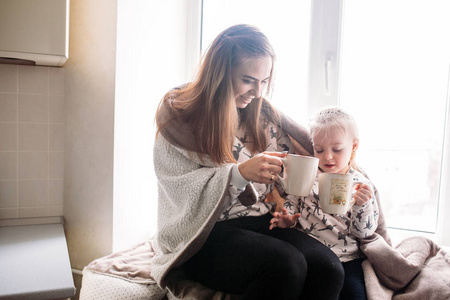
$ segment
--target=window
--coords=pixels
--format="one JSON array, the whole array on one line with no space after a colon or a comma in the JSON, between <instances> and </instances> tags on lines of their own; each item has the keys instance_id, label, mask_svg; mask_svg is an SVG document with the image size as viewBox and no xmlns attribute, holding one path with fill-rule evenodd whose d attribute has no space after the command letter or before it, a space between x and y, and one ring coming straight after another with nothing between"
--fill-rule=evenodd
<instances>
[{"instance_id":1,"label":"window","mask_svg":"<svg viewBox=\"0 0 450 300\"><path fill-rule=\"evenodd\" d=\"M399 0L393 1L350 1L345 1L343 17L340 104L351 112L356 118L359 125L361 139L360 160L380 190L388 226L395 228L423 231L432 233L436 232L439 202L439 197L443 160L444 134L447 111L450 52L450 20L447 13L450 9L450 4L444 0L418 1Z\"/></svg>"},{"instance_id":2,"label":"window","mask_svg":"<svg viewBox=\"0 0 450 300\"><path fill-rule=\"evenodd\" d=\"M186 81L186 37L189 26L186 26L189 8L188 1L182 0L158 1L134 0L132 1L118 1L117 43L114 145L114 186L113 251L119 251L148 239L156 232L157 204L157 182L153 167L153 144L156 131L154 124L154 118L158 104L163 95L172 88ZM178 22L167 21L176 19Z\"/></svg>"},{"instance_id":3,"label":"window","mask_svg":"<svg viewBox=\"0 0 450 300\"><path fill-rule=\"evenodd\" d=\"M233 24L248 23L258 26L270 39L277 54L277 67L275 89L271 102L300 123L306 125L311 114L324 105L341 105L356 117L359 128L361 141L357 158L378 188L389 227L410 231L414 234L425 232L445 240L443 215L449 210L449 189L441 182L447 182L449 162L448 137L448 97L450 50L450 20L446 15L450 8L446 0L418 1L397 0L393 1L345 0L283 1L214 1L203 0L203 50L220 31Z\"/></svg>"},{"instance_id":4,"label":"window","mask_svg":"<svg viewBox=\"0 0 450 300\"><path fill-rule=\"evenodd\" d=\"M275 84L271 99L273 104L301 124L306 124L307 116L306 109L309 42L311 1L288 0L284 1L260 0L250 0L242 1L238 0L216 1L203 0L202 52L204 52L209 45L219 33L230 26L243 23L255 25L264 32L270 41L277 56L276 63Z\"/></svg>"},{"instance_id":5,"label":"window","mask_svg":"<svg viewBox=\"0 0 450 300\"><path fill-rule=\"evenodd\" d=\"M450 219L443 217L450 214L450 128L449 115L450 19L444 15L450 8L447 0L398 0L392 1L346 0L287 0L283 1L261 0L190 0L148 1L144 0L118 1L117 61L115 122L114 203L114 252L151 237L156 229L157 188L152 165L152 149L154 133L153 118L159 100L167 90L190 79L200 57L200 48L204 51L220 31L234 24L247 23L256 25L268 36L277 54L276 84L271 99L272 103L301 124L307 125L309 116L322 105L342 105L356 117L360 129L361 143L357 158L379 189L388 226L408 230L414 234L423 231L431 233L443 244L450 245L450 236L444 234L444 229L450 227Z\"/></svg>"}]
</instances>

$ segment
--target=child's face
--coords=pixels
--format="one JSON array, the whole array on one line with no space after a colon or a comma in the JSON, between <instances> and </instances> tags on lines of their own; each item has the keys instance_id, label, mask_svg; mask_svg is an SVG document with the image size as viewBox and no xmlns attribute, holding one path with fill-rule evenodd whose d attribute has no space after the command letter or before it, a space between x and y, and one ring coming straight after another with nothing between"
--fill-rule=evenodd
<instances>
[{"instance_id":1,"label":"child's face","mask_svg":"<svg viewBox=\"0 0 450 300\"><path fill-rule=\"evenodd\" d=\"M331 129L320 131L313 137L314 151L315 157L319 158L319 168L326 173L346 173L349 169L349 162L353 151L356 151L359 142L356 140L346 132L338 128L331 128Z\"/></svg>"}]
</instances>

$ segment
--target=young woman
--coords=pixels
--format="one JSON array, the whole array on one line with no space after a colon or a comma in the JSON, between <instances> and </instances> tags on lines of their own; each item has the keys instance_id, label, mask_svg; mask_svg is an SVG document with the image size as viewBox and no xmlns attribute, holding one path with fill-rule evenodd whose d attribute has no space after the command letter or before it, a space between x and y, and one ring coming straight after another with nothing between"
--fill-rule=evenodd
<instances>
[{"instance_id":1,"label":"young woman","mask_svg":"<svg viewBox=\"0 0 450 300\"><path fill-rule=\"evenodd\" d=\"M354 158L359 142L357 127L353 117L339 107L328 107L319 111L311 120L310 128L314 149L314 154L319 160L319 173L339 173L344 174L349 173L353 175L354 180L361 182L353 196L355 203L345 215L329 214L323 212L318 199L318 181L317 177L310 195L306 197L296 198L288 195L285 207L281 213L274 213L274 217L271 221L271 228L287 228L298 221L303 232L307 232L311 236L327 245L339 258L343 264L345 271L345 279L340 299L361 300L366 299L365 284L361 263L364 259L359 250L359 240L372 235L377 230L379 211L377 202L374 196L374 188L372 183L361 173L357 169Z\"/></svg>"},{"instance_id":2,"label":"young woman","mask_svg":"<svg viewBox=\"0 0 450 300\"><path fill-rule=\"evenodd\" d=\"M213 42L208 50L194 81L168 92L160 103L156 117L158 131L154 148L154 164L159 186L158 201L158 231L154 241L155 256L152 261L152 275L161 287L171 287L171 279L180 275L215 290L231 294L241 295L243 299L337 299L343 282L344 275L342 266L333 252L316 240L295 229L279 230L269 230L272 204L264 201L273 188L273 184L282 170L282 152L293 152L294 148L287 134L294 138L303 148L312 152L312 147L306 130L278 113L262 95L267 95L272 85L275 55L267 37L255 27L247 25L237 25L224 30Z\"/></svg>"}]
</instances>

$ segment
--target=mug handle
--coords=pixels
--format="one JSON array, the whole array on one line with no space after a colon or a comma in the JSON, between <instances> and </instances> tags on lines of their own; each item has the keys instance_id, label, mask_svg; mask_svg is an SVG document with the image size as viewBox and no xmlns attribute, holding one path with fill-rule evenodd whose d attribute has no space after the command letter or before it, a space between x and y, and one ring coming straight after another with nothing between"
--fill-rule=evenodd
<instances>
[{"instance_id":1,"label":"mug handle","mask_svg":"<svg viewBox=\"0 0 450 300\"><path fill-rule=\"evenodd\" d=\"M283 189L286 191L287 189L287 180L283 177L280 175L278 175L278 178L281 184ZM287 166L287 158L281 158L282 161L284 166L283 169L284 170L286 170ZM284 176L284 171L283 174Z\"/></svg>"}]
</instances>

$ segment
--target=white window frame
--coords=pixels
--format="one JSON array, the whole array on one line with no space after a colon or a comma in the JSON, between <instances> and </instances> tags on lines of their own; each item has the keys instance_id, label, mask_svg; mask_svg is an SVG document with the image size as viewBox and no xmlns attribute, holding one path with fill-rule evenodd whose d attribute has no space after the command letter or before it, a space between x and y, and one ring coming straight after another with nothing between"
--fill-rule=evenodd
<instances>
[{"instance_id":1,"label":"white window frame","mask_svg":"<svg viewBox=\"0 0 450 300\"><path fill-rule=\"evenodd\" d=\"M195 72L201 57L201 49L202 27L202 12L203 0L190 0L188 4L187 17L186 28L187 26L186 43L186 77L186 81L190 80Z\"/></svg>"},{"instance_id":2,"label":"white window frame","mask_svg":"<svg viewBox=\"0 0 450 300\"><path fill-rule=\"evenodd\" d=\"M450 228L450 220L448 216L450 212L450 63L449 68L447 88L447 95L446 116L444 138L444 143L442 159L442 169L441 174L439 198L438 215L437 230L436 234L437 236L437 240L446 246L450 246L450 236L447 231L446 235L446 229Z\"/></svg>"},{"instance_id":3,"label":"white window frame","mask_svg":"<svg viewBox=\"0 0 450 300\"><path fill-rule=\"evenodd\" d=\"M342 23L345 0L313 0L311 8L311 23L308 95L308 110L309 116L323 105L339 105L339 96ZM411 230L404 230L389 228L390 234L401 238L413 235L424 235L443 245L450 246L450 235L445 235L445 229L450 227L450 219L445 217L450 215L450 184L445 184L450 182L450 100L447 100L446 126L442 162L441 182L440 187L437 226L436 232L432 234ZM201 38L202 0L192 0L190 4L187 23L188 29L187 53L186 80L190 79L199 61L201 53ZM449 72L449 86L448 99L450 96L450 69Z\"/></svg>"},{"instance_id":4,"label":"white window frame","mask_svg":"<svg viewBox=\"0 0 450 300\"><path fill-rule=\"evenodd\" d=\"M148 180L132 169L134 165L141 166L134 160L144 150L146 159L152 152L151 146L141 143L147 141L138 134L144 128L145 136L151 138L154 134L152 126L147 124L150 114L136 117L135 112L141 101L152 101L156 103L164 93L176 84L191 81L201 56L202 8L203 0L174 0L159 2L140 0L132 1L119 1L116 86L115 130L113 250L118 251L149 238L156 230L156 208L157 204L156 189L156 180ZM345 0L312 0L310 56L308 91L309 98L308 111L310 115L321 106L339 104L339 79L341 46L340 41L342 32L341 28ZM442 164L441 186L439 196L439 210L437 231L430 237L443 245L450 246L450 235L445 233L446 228L450 228L450 219L445 217L450 215L450 138L450 100L447 100L447 116ZM169 50L172 61L157 66L147 59L158 59ZM140 186L151 189L151 197L140 193ZM144 18L153 22L149 28L139 24ZM173 40L166 42L167 37L185 37L173 44ZM175 22L173 28L161 28L167 22ZM417 235L412 231L401 231L402 235ZM145 161L146 167L153 168L152 163ZM128 17L131 22L124 21L123 17ZM148 82L154 85L148 89ZM140 14L135 10L141 8ZM171 47L165 48L169 43Z\"/></svg>"},{"instance_id":5,"label":"white window frame","mask_svg":"<svg viewBox=\"0 0 450 300\"><path fill-rule=\"evenodd\" d=\"M308 111L309 116L322 107L328 105L339 105L339 81L340 61L341 47L340 42L341 34L342 14L343 4L341 0L313 0L311 8L311 21L309 71L308 100L309 98Z\"/></svg>"},{"instance_id":6,"label":"white window frame","mask_svg":"<svg viewBox=\"0 0 450 300\"><path fill-rule=\"evenodd\" d=\"M340 63L342 28L342 22L344 6L344 0L314 0L312 3L310 50L309 91L309 104L308 111L310 115L319 108L325 105L339 105L339 95ZM449 68L449 75L447 99L447 107L442 159L437 224L436 232L432 234L413 230L408 230L389 228L389 233L401 239L408 236L415 235L424 235L443 245L450 246L450 235L445 233L445 229L450 227L450 219L447 217L450 213L450 109L450 65Z\"/></svg>"}]
</instances>

